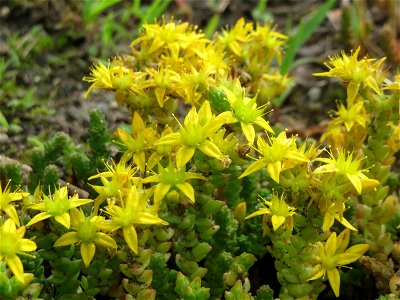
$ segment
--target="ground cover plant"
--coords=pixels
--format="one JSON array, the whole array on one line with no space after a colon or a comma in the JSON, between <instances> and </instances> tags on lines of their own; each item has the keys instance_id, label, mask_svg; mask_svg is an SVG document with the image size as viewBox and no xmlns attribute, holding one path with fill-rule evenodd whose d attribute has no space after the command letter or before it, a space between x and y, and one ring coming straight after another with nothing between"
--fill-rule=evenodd
<instances>
[{"instance_id":1,"label":"ground cover plant","mask_svg":"<svg viewBox=\"0 0 400 300\"><path fill-rule=\"evenodd\" d=\"M396 154L400 148L399 100L400 96L400 74L392 77L383 66L384 60L360 56L361 47L335 54L326 63L326 69L313 75L337 78L343 82L346 93L337 103L337 110L331 113L331 121L319 140L311 138L302 139L267 119L273 113L271 104L289 89L293 79L281 69L287 37L269 23L259 24L241 20L208 38L197 27L184 22L162 20L155 24L145 24L141 33L131 44L129 53L94 63L84 80L90 85L85 96L90 102L92 93L112 92L118 105L126 108L130 123L111 132L101 110L90 112L87 147L77 144L66 134L60 133L30 153L30 173L24 182L21 166L11 160L1 166L1 294L3 298L82 299L120 298L127 299L271 299L310 299L338 297L361 299L364 294L378 295L381 299L395 299L399 296L398 283L399 245L398 241L399 209L399 179ZM72 183L60 187L59 165ZM119 152L112 155L113 147Z\"/></svg>"}]
</instances>

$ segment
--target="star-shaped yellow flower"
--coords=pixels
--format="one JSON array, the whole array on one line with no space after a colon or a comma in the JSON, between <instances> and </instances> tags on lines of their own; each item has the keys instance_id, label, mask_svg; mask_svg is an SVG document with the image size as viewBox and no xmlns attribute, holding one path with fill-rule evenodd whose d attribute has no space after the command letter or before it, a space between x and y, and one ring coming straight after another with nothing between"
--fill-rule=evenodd
<instances>
[{"instance_id":1,"label":"star-shaped yellow flower","mask_svg":"<svg viewBox=\"0 0 400 300\"><path fill-rule=\"evenodd\" d=\"M41 211L43 211L36 215L30 220L26 226L30 226L36 223L49 218L54 217L55 221L61 224L66 228L70 228L70 216L68 212L72 208L80 206L94 201L90 199L79 199L79 195L75 194L71 197L68 196L68 191L67 186L57 189L54 194L49 196L43 195L42 203L34 204L28 208Z\"/></svg>"},{"instance_id":2,"label":"star-shaped yellow flower","mask_svg":"<svg viewBox=\"0 0 400 300\"><path fill-rule=\"evenodd\" d=\"M4 223L0 224L0 260L5 261L18 280L23 283L25 283L27 274L24 274L23 266L21 261L17 254L22 254L25 252L30 252L36 250L37 246L34 242L28 239L23 238L25 233L26 227L24 226L17 228L15 222L11 219L7 219Z\"/></svg>"},{"instance_id":3,"label":"star-shaped yellow flower","mask_svg":"<svg viewBox=\"0 0 400 300\"><path fill-rule=\"evenodd\" d=\"M295 208L288 205L284 200L284 196L283 193L280 199L278 195L274 194L270 202L261 197L264 203L259 202L262 206L262 208L246 217L245 220L259 215L271 215L271 220L273 227L274 231L278 230L280 226L285 223L287 228L292 231L293 227L293 216Z\"/></svg>"},{"instance_id":4,"label":"star-shaped yellow flower","mask_svg":"<svg viewBox=\"0 0 400 300\"><path fill-rule=\"evenodd\" d=\"M147 200L139 195L136 186L132 186L128 193L121 201L121 206L115 204L115 201L109 201L108 205L105 210L105 213L110 216L110 219L104 221L100 226L101 229L112 231L122 228L123 235L126 242L129 247L134 253L138 254L138 239L136 230L134 226L142 224L147 225L155 224L160 225L168 225L168 223L159 218L153 212L152 208L148 205Z\"/></svg>"},{"instance_id":5,"label":"star-shaped yellow flower","mask_svg":"<svg viewBox=\"0 0 400 300\"><path fill-rule=\"evenodd\" d=\"M215 134L218 129L224 124L225 119L216 117L212 114L210 105L208 101L204 101L198 112L194 106L190 111L189 111L184 120L184 126L179 124L180 128L179 132L169 134L160 138L157 142L153 143L156 145L162 145L181 146L177 152L176 157L176 164L179 169L186 165L186 164L193 156L197 148L199 150L208 156L219 159L223 159L223 155L217 146L208 139Z\"/></svg>"},{"instance_id":6,"label":"star-shaped yellow flower","mask_svg":"<svg viewBox=\"0 0 400 300\"><path fill-rule=\"evenodd\" d=\"M13 204L9 203L13 201L21 200L29 195L29 193L27 193L17 190L11 193L10 190L10 180L6 185L3 191L1 183L0 181L0 212L3 211L14 221L17 226L21 226L19 221L17 212Z\"/></svg>"},{"instance_id":7,"label":"star-shaped yellow flower","mask_svg":"<svg viewBox=\"0 0 400 300\"><path fill-rule=\"evenodd\" d=\"M234 123L239 122L241 126L243 132L246 138L251 145L254 143L255 133L254 124L259 126L265 130L273 133L273 131L269 124L262 116L264 112L265 105L257 108L256 99L257 99L257 95L252 98L245 97L245 90L241 88L239 80L236 80L234 90L242 90L240 96L225 87L221 87L225 93L228 101L231 107L231 111L227 111L220 114L218 117L225 118L226 123Z\"/></svg>"},{"instance_id":8,"label":"star-shaped yellow flower","mask_svg":"<svg viewBox=\"0 0 400 300\"><path fill-rule=\"evenodd\" d=\"M153 175L148 177L143 180L143 183L158 182L155 188L154 193L154 200L156 204L160 203L164 197L172 187L176 187L180 190L194 203L195 201L194 190L191 184L186 180L193 179L199 179L206 180L208 179L198 173L186 172L184 167L178 170L174 167L172 162L170 160L168 167L164 168L159 164L158 174Z\"/></svg>"},{"instance_id":9,"label":"star-shaped yellow flower","mask_svg":"<svg viewBox=\"0 0 400 300\"><path fill-rule=\"evenodd\" d=\"M350 230L347 228L337 236L335 232L333 232L325 243L318 242L319 252L317 259L318 263L315 267L316 275L307 280L314 280L322 277L326 274L336 297L339 297L340 285L340 275L337 268L351 263L357 260L368 250L369 246L368 244L360 244L353 246L346 250L349 243L350 234Z\"/></svg>"},{"instance_id":10,"label":"star-shaped yellow flower","mask_svg":"<svg viewBox=\"0 0 400 300\"><path fill-rule=\"evenodd\" d=\"M104 220L104 217L92 215L86 217L82 211L75 208L70 209L71 221L71 228L75 231L64 233L54 244L55 247L61 246L65 246L78 243L80 244L80 250L83 261L86 267L88 267L95 254L96 249L96 245L105 246L103 247L116 249L118 244L108 235L99 231L101 225Z\"/></svg>"},{"instance_id":11,"label":"star-shaped yellow flower","mask_svg":"<svg viewBox=\"0 0 400 300\"><path fill-rule=\"evenodd\" d=\"M267 144L264 139L258 136L257 145L257 150L261 153L262 157L255 162L251 164L239 178L242 178L261 169L261 168L266 167L268 172L272 179L279 183L279 178L281 171L291 168L303 162L309 162L310 160L296 146L294 138L287 138L285 132L281 132L278 136L270 139L270 144Z\"/></svg>"},{"instance_id":12,"label":"star-shaped yellow flower","mask_svg":"<svg viewBox=\"0 0 400 300\"><path fill-rule=\"evenodd\" d=\"M334 173L346 176L355 188L358 193L361 194L363 188L374 188L381 184L377 180L368 178L363 172L367 170L359 169L362 159L353 159L353 153L346 154L344 150L339 152L336 159L331 151L330 154L331 158L318 158L314 160L319 161L326 163L313 171L314 174L329 173Z\"/></svg>"}]
</instances>

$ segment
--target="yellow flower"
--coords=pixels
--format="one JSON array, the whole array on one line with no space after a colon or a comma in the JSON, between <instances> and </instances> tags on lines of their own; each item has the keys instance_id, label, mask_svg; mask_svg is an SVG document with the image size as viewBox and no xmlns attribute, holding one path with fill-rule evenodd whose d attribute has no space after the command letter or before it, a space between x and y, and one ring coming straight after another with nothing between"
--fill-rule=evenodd
<instances>
[{"instance_id":1,"label":"yellow flower","mask_svg":"<svg viewBox=\"0 0 400 300\"><path fill-rule=\"evenodd\" d=\"M279 183L279 178L281 171L291 168L302 162L309 162L309 160L296 146L294 138L287 138L285 132L281 132L278 136L270 139L270 146L260 137L258 137L257 144L257 151L260 152L263 157L259 159L248 167L245 171L239 178L242 178L261 169L261 168L266 167L268 172L272 179Z\"/></svg>"},{"instance_id":2,"label":"yellow flower","mask_svg":"<svg viewBox=\"0 0 400 300\"><path fill-rule=\"evenodd\" d=\"M83 261L86 267L88 267L95 254L96 248L96 244L108 248L116 249L118 244L108 235L99 231L101 225L104 220L104 217L93 215L86 217L82 211L75 208L70 209L71 221L71 228L76 231L66 233L57 240L54 244L54 247L72 245L70 244L80 243L80 250Z\"/></svg>"},{"instance_id":3,"label":"yellow flower","mask_svg":"<svg viewBox=\"0 0 400 300\"><path fill-rule=\"evenodd\" d=\"M264 204L260 202L262 208L246 217L245 220L260 215L271 215L271 220L273 227L274 231L278 230L281 225L285 223L286 227L291 231L293 228L293 216L295 208L288 205L284 200L284 196L283 193L280 199L275 193L272 197L271 201L268 201L261 197L259 197L263 200Z\"/></svg>"},{"instance_id":4,"label":"yellow flower","mask_svg":"<svg viewBox=\"0 0 400 300\"><path fill-rule=\"evenodd\" d=\"M230 90L222 86L221 88L223 89L227 97L227 99L230 104L232 111L227 111L222 113L217 117L221 118L225 118L225 123L231 123L240 122L241 127L246 138L252 146L254 142L255 136L255 130L252 124L255 124L272 133L273 131L269 124L262 116L264 111L265 105L258 108L256 103L257 95L252 98L245 97L245 91L243 88L240 96L236 95ZM241 86L239 80L236 80L234 90L240 90Z\"/></svg>"},{"instance_id":5,"label":"yellow flower","mask_svg":"<svg viewBox=\"0 0 400 300\"><path fill-rule=\"evenodd\" d=\"M358 230L353 226L343 217L343 213L345 209L345 205L342 201L336 202L332 202L328 201L326 207L327 205L326 210L324 214L324 219L322 229L325 231L329 230L333 224L335 219L337 220L343 225L349 229L354 231Z\"/></svg>"},{"instance_id":6,"label":"yellow flower","mask_svg":"<svg viewBox=\"0 0 400 300\"><path fill-rule=\"evenodd\" d=\"M239 57L243 56L242 45L249 41L249 34L253 29L253 23L245 23L245 18L240 18L236 23L232 29L228 30L222 30L222 35L218 35L218 42L223 45L231 51L237 56Z\"/></svg>"},{"instance_id":7,"label":"yellow flower","mask_svg":"<svg viewBox=\"0 0 400 300\"><path fill-rule=\"evenodd\" d=\"M317 274L308 280L314 280L322 277L326 274L336 297L339 297L340 285L340 275L337 268L351 263L357 260L368 250L369 246L368 244L360 244L353 246L346 250L349 243L350 233L349 229L347 228L337 236L335 232L333 232L325 243L318 242L319 254L317 258L318 262L317 266L315 267Z\"/></svg>"},{"instance_id":8,"label":"yellow flower","mask_svg":"<svg viewBox=\"0 0 400 300\"><path fill-rule=\"evenodd\" d=\"M135 111L132 119L131 130L131 134L127 133L124 129L118 128L117 132L117 136L121 139L123 145L127 148L121 160L128 161L132 157L134 162L138 167L141 172L145 172L146 162L145 151L153 147L154 143L158 137L157 131L150 127L146 127L144 122L139 113Z\"/></svg>"},{"instance_id":9,"label":"yellow flower","mask_svg":"<svg viewBox=\"0 0 400 300\"><path fill-rule=\"evenodd\" d=\"M26 226L30 226L36 223L49 218L54 217L55 221L63 225L64 227L69 228L70 226L70 216L68 212L70 209L76 207L92 202L94 200L88 199L79 199L79 195L75 194L71 197L68 196L68 191L66 186L56 190L54 194L49 196L43 195L42 203L34 204L29 209L44 211L34 216Z\"/></svg>"},{"instance_id":10,"label":"yellow flower","mask_svg":"<svg viewBox=\"0 0 400 300\"><path fill-rule=\"evenodd\" d=\"M0 225L0 260L5 261L18 280L24 284L29 277L31 277L31 274L24 274L23 266L21 261L17 254L24 254L24 252L30 252L36 250L37 246L34 242L28 239L24 239L23 237L25 233L26 227L24 226L17 228L15 223L12 219L8 219Z\"/></svg>"},{"instance_id":11,"label":"yellow flower","mask_svg":"<svg viewBox=\"0 0 400 300\"><path fill-rule=\"evenodd\" d=\"M153 144L158 145L167 145L176 146L181 145L176 155L176 164L179 169L186 165L186 164L193 156L196 149L211 157L219 159L223 159L223 155L216 145L208 139L224 124L224 119L215 117L212 113L210 105L208 101L204 101L198 112L194 106L190 111L189 111L184 120L184 127L179 123L180 128L179 132L166 135L162 137L156 142Z\"/></svg>"},{"instance_id":12,"label":"yellow flower","mask_svg":"<svg viewBox=\"0 0 400 300\"><path fill-rule=\"evenodd\" d=\"M3 191L1 183L0 181L0 212L3 211L14 221L17 226L21 226L19 221L17 212L13 204L9 203L13 201L21 200L25 197L29 196L29 193L27 193L17 190L11 193L10 192L10 180L6 185Z\"/></svg>"},{"instance_id":13,"label":"yellow flower","mask_svg":"<svg viewBox=\"0 0 400 300\"><path fill-rule=\"evenodd\" d=\"M168 167L164 168L159 164L158 174L150 176L144 179L142 183L158 182L155 188L154 193L154 200L156 204L159 204L171 188L172 187L176 187L180 190L194 203L195 201L194 190L191 184L185 181L192 179L199 179L206 180L208 179L198 173L186 172L184 167L178 170L174 167L172 161L170 161Z\"/></svg>"},{"instance_id":14,"label":"yellow flower","mask_svg":"<svg viewBox=\"0 0 400 300\"><path fill-rule=\"evenodd\" d=\"M152 212L152 208L147 205L146 199L140 197L138 192L136 186L132 186L125 198L121 200L121 206L116 205L114 201L109 201L105 211L110 217L110 220L105 220L100 226L101 229L112 231L122 228L124 238L127 244L134 253L138 254L138 239L136 230L134 225L141 225L139 224L148 225L154 224L161 225L168 225L168 223L159 218Z\"/></svg>"},{"instance_id":15,"label":"yellow flower","mask_svg":"<svg viewBox=\"0 0 400 300\"><path fill-rule=\"evenodd\" d=\"M105 66L102 62L98 61L96 64L95 62L91 68L90 67L91 72L91 76L86 77L86 75L83 79L83 80L88 82L92 82L91 86L89 88L84 97L87 98L93 89L101 89L110 90L112 89L112 85L110 71L110 64L107 65L109 66Z\"/></svg>"},{"instance_id":16,"label":"yellow flower","mask_svg":"<svg viewBox=\"0 0 400 300\"><path fill-rule=\"evenodd\" d=\"M329 152L331 158L318 158L314 160L319 161L326 163L313 171L314 174L329 173L335 173L339 175L345 175L355 188L360 195L363 188L374 188L381 184L377 180L368 178L363 172L367 170L363 169L359 170L362 159L353 159L353 153L349 153L346 157L345 150L339 151L338 157L336 158L336 160L332 152L333 151Z\"/></svg>"},{"instance_id":17,"label":"yellow flower","mask_svg":"<svg viewBox=\"0 0 400 300\"><path fill-rule=\"evenodd\" d=\"M353 104L348 106L347 108L342 104L339 105L338 112L336 113L337 117L333 121L334 125L336 126L343 123L348 133L353 127L356 124L364 128L366 123L369 119L369 118L364 108L363 100L360 99L359 101Z\"/></svg>"},{"instance_id":18,"label":"yellow flower","mask_svg":"<svg viewBox=\"0 0 400 300\"><path fill-rule=\"evenodd\" d=\"M342 52L342 57L336 56L330 58L331 65L325 64L330 70L328 72L316 73L312 75L319 76L337 77L344 81L349 83L347 90L348 102L351 105L359 90L361 84L362 84L370 88L378 94L381 94L377 80L378 76L378 72L385 58L383 58L372 64L375 59L371 59L363 58L362 60L358 60L358 55L360 51L360 46L359 48L349 56Z\"/></svg>"}]
</instances>

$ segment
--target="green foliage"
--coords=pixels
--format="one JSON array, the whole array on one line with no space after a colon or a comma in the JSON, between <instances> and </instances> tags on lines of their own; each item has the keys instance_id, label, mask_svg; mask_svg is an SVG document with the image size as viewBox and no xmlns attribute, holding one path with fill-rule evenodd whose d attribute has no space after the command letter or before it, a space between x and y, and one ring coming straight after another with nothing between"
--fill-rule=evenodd
<instances>
[{"instance_id":1,"label":"green foliage","mask_svg":"<svg viewBox=\"0 0 400 300\"><path fill-rule=\"evenodd\" d=\"M98 61L84 80L91 83L87 96L94 89L113 91L119 105L127 105L132 114L131 124L124 129L118 127L112 139L104 113L94 109L90 114L87 145L77 145L66 133L58 133L46 141L36 140L37 147L31 151L30 163L32 168L27 184L30 193L26 193L21 171L17 165L0 166L2 185L0 192L1 234L0 294L2 298L81 299L103 298L148 299L258 299L273 299L274 294L269 285L279 291L279 299L316 299L326 287L327 279L335 296L342 294L354 296L353 288L362 289L362 272L356 263L350 271L344 267L359 260L373 271L372 264L385 266L390 274L395 274L393 260L398 260L397 228L400 215L397 192L394 187L399 178L390 171L400 148L398 116L399 74L393 82L385 81L380 69L382 61L358 58L359 48L352 55L332 58L329 71L315 75L339 77L348 85L346 106L341 104L321 138L321 143L301 141L285 131L274 132L266 119L265 100L280 97L290 84L290 78L279 73L282 50L286 37L268 25L255 25L242 19L232 28L227 28L210 40L188 23L146 24L142 33L131 45L131 54L113 58L107 66ZM292 66L293 53L314 31L334 1L328 1L299 29L298 36L293 38L285 61ZM121 1L91 4L85 1L86 22L92 22ZM256 281L257 287L263 284L253 296L251 290L253 264L255 269L275 274L279 283ZM143 19L158 14L170 3L154 0ZM80 194L60 185L62 179L77 185ZM111 28L105 27L104 43L112 41ZM112 142L120 146L121 154L111 155ZM140 1L133 1L132 11L138 14ZM322 151L322 141L331 146L329 151ZM265 9L266 1L260 1L259 14ZM113 12L108 12L106 18L113 19ZM268 269L263 260L270 259Z\"/></svg>"},{"instance_id":2,"label":"green foliage","mask_svg":"<svg viewBox=\"0 0 400 300\"><path fill-rule=\"evenodd\" d=\"M300 23L298 28L295 33L289 39L288 43L288 47L282 62L281 69L282 74L289 72L293 65L293 61L298 50L315 31L323 20L325 19L328 11L332 8L336 1L337 0L327 0L324 4L319 7L308 19Z\"/></svg>"}]
</instances>

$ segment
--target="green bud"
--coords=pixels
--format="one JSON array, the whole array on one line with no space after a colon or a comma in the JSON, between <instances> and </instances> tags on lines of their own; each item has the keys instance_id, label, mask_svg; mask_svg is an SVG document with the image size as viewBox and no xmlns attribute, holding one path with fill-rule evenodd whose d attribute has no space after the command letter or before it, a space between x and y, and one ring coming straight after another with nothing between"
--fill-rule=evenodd
<instances>
[{"instance_id":1,"label":"green bud","mask_svg":"<svg viewBox=\"0 0 400 300\"><path fill-rule=\"evenodd\" d=\"M153 270L144 270L140 276L138 277L138 281L144 283L145 286L150 286L151 283L153 278Z\"/></svg>"},{"instance_id":2,"label":"green bud","mask_svg":"<svg viewBox=\"0 0 400 300\"><path fill-rule=\"evenodd\" d=\"M242 201L244 202L240 202L235 208L233 212L233 214L236 220L240 221L239 222L243 221L246 216L246 202Z\"/></svg>"},{"instance_id":3,"label":"green bud","mask_svg":"<svg viewBox=\"0 0 400 300\"><path fill-rule=\"evenodd\" d=\"M172 190L168 192L166 196L166 200L168 203L175 204L179 203L180 199L180 194L179 192L175 190Z\"/></svg>"},{"instance_id":4,"label":"green bud","mask_svg":"<svg viewBox=\"0 0 400 300\"><path fill-rule=\"evenodd\" d=\"M204 204L201 209L203 213L207 215L212 214L213 214L219 211L224 204L224 202L217 200L210 200Z\"/></svg>"},{"instance_id":5,"label":"green bud","mask_svg":"<svg viewBox=\"0 0 400 300\"><path fill-rule=\"evenodd\" d=\"M183 274L180 272L179 272L176 279L175 291L180 295L181 295L184 293L185 289L189 284L190 283L188 278Z\"/></svg>"},{"instance_id":6,"label":"green bud","mask_svg":"<svg viewBox=\"0 0 400 300\"><path fill-rule=\"evenodd\" d=\"M146 249L142 251L141 250L138 261L142 264L147 267L150 262L152 254L152 250L150 249Z\"/></svg>"},{"instance_id":7,"label":"green bud","mask_svg":"<svg viewBox=\"0 0 400 300\"><path fill-rule=\"evenodd\" d=\"M31 283L24 289L22 295L28 299L38 299L40 294L42 290L42 285L39 283ZM1 283L0 285L1 287Z\"/></svg>"},{"instance_id":8,"label":"green bud","mask_svg":"<svg viewBox=\"0 0 400 300\"><path fill-rule=\"evenodd\" d=\"M302 283L304 284L289 284L288 283L287 288L290 294L297 298L305 297L306 296L313 290L313 286L312 285L307 283Z\"/></svg>"},{"instance_id":9,"label":"green bud","mask_svg":"<svg viewBox=\"0 0 400 300\"><path fill-rule=\"evenodd\" d=\"M231 286L235 285L236 282L238 277L238 274L234 272L230 271L226 273L224 273L223 278L224 281L226 285Z\"/></svg>"},{"instance_id":10,"label":"green bud","mask_svg":"<svg viewBox=\"0 0 400 300\"><path fill-rule=\"evenodd\" d=\"M211 86L208 91L208 95L210 102L211 107L217 111L219 112L230 111L231 109L225 93L222 88L220 88L215 86Z\"/></svg>"},{"instance_id":11,"label":"green bud","mask_svg":"<svg viewBox=\"0 0 400 300\"><path fill-rule=\"evenodd\" d=\"M154 235L156 236L157 240L163 242L163 241L167 241L171 239L174 233L174 231L172 228L168 227L169 228L157 228L153 230Z\"/></svg>"},{"instance_id":12,"label":"green bud","mask_svg":"<svg viewBox=\"0 0 400 300\"><path fill-rule=\"evenodd\" d=\"M109 278L113 271L111 271L113 270L109 268L105 268L103 269L98 273L98 277L102 279L106 279Z\"/></svg>"},{"instance_id":13,"label":"green bud","mask_svg":"<svg viewBox=\"0 0 400 300\"><path fill-rule=\"evenodd\" d=\"M165 242L161 243L158 243L157 246L157 252L163 253L167 253L170 249L172 245L172 243L170 242Z\"/></svg>"},{"instance_id":14,"label":"green bud","mask_svg":"<svg viewBox=\"0 0 400 300\"><path fill-rule=\"evenodd\" d=\"M285 268L280 271L280 272L284 279L290 283L299 283L299 279L296 273L292 272L294 271L288 268Z\"/></svg>"},{"instance_id":15,"label":"green bud","mask_svg":"<svg viewBox=\"0 0 400 300\"><path fill-rule=\"evenodd\" d=\"M220 228L220 226L218 225L214 225L213 227L208 230L204 231L206 232L201 232L199 235L202 240L207 240L211 239L212 235L214 235Z\"/></svg>"},{"instance_id":16,"label":"green bud","mask_svg":"<svg viewBox=\"0 0 400 300\"><path fill-rule=\"evenodd\" d=\"M205 258L210 251L212 250L212 246L205 242L199 244L193 248L191 252L194 257L196 262L198 262Z\"/></svg>"},{"instance_id":17,"label":"green bud","mask_svg":"<svg viewBox=\"0 0 400 300\"><path fill-rule=\"evenodd\" d=\"M256 258L253 254L247 253L243 253L238 257L237 258L237 263L244 266L246 270L246 271L255 263L256 259Z\"/></svg>"},{"instance_id":18,"label":"green bud","mask_svg":"<svg viewBox=\"0 0 400 300\"><path fill-rule=\"evenodd\" d=\"M86 277L87 276L82 275L81 280L81 286L85 291L88 287L88 281Z\"/></svg>"},{"instance_id":19,"label":"green bud","mask_svg":"<svg viewBox=\"0 0 400 300\"><path fill-rule=\"evenodd\" d=\"M189 230L193 229L195 223L196 217L196 215L192 214L186 214L183 218L180 223L177 224L177 227L182 230Z\"/></svg>"},{"instance_id":20,"label":"green bud","mask_svg":"<svg viewBox=\"0 0 400 300\"><path fill-rule=\"evenodd\" d=\"M214 221L208 218L199 218L197 219L196 220L196 229L200 232L204 232L210 229L214 225Z\"/></svg>"},{"instance_id":21,"label":"green bud","mask_svg":"<svg viewBox=\"0 0 400 300\"><path fill-rule=\"evenodd\" d=\"M154 300L156 297L156 290L154 289L145 289L137 294L136 299L137 300Z\"/></svg>"}]
</instances>

